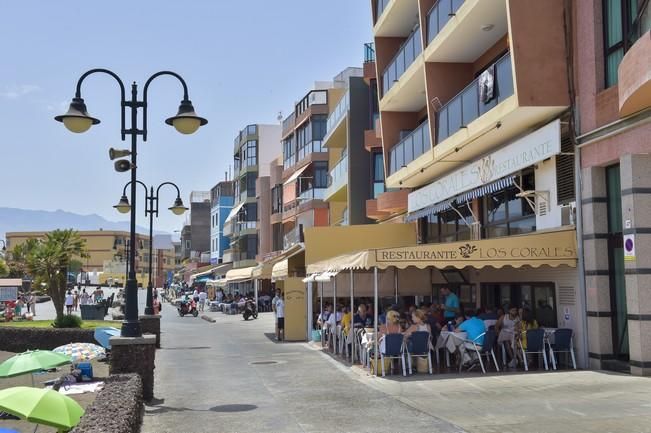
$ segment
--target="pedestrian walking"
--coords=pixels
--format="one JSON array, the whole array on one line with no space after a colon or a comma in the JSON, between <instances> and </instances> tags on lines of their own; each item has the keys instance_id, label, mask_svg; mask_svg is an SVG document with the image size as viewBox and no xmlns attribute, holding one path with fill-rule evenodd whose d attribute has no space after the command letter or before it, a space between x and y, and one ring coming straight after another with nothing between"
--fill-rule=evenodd
<instances>
[{"instance_id":1,"label":"pedestrian walking","mask_svg":"<svg viewBox=\"0 0 651 433\"><path fill-rule=\"evenodd\" d=\"M280 292L280 290L277 290L277 299L275 303L275 307L277 327L276 337L278 341L284 341L284 301Z\"/></svg>"},{"instance_id":2,"label":"pedestrian walking","mask_svg":"<svg viewBox=\"0 0 651 433\"><path fill-rule=\"evenodd\" d=\"M73 310L76 311L78 310L79 300L79 295L77 290L76 289L73 293Z\"/></svg>"},{"instance_id":3,"label":"pedestrian walking","mask_svg":"<svg viewBox=\"0 0 651 433\"><path fill-rule=\"evenodd\" d=\"M73 302L73 296L72 292L68 289L65 299L65 304L67 312L68 315L72 314Z\"/></svg>"},{"instance_id":4,"label":"pedestrian walking","mask_svg":"<svg viewBox=\"0 0 651 433\"><path fill-rule=\"evenodd\" d=\"M31 305L31 312L33 316L36 316L36 310L35 312L36 306L36 294L35 296L33 292L30 292L30 294L28 298L28 305Z\"/></svg>"},{"instance_id":5,"label":"pedestrian walking","mask_svg":"<svg viewBox=\"0 0 651 433\"><path fill-rule=\"evenodd\" d=\"M207 297L207 293L205 291L201 291L198 296L199 296L199 309L202 313L204 310Z\"/></svg>"},{"instance_id":6,"label":"pedestrian walking","mask_svg":"<svg viewBox=\"0 0 651 433\"><path fill-rule=\"evenodd\" d=\"M30 314L31 309L30 298L30 294L28 294L24 296L24 303L26 307L28 315L29 314Z\"/></svg>"},{"instance_id":7,"label":"pedestrian walking","mask_svg":"<svg viewBox=\"0 0 651 433\"><path fill-rule=\"evenodd\" d=\"M85 288L83 288L80 297L80 303L81 305L85 305L89 304L90 300L90 295L87 293Z\"/></svg>"},{"instance_id":8,"label":"pedestrian walking","mask_svg":"<svg viewBox=\"0 0 651 433\"><path fill-rule=\"evenodd\" d=\"M158 294L154 294L153 296L152 305L153 310L155 315L156 315L160 314L161 306L161 304L158 298Z\"/></svg>"},{"instance_id":9,"label":"pedestrian walking","mask_svg":"<svg viewBox=\"0 0 651 433\"><path fill-rule=\"evenodd\" d=\"M275 334L278 335L278 322L277 318L278 318L276 311L276 302L280 299L281 295L281 293L280 289L276 289L274 298L272 299L271 303L272 311L274 312L275 322Z\"/></svg>"}]
</instances>

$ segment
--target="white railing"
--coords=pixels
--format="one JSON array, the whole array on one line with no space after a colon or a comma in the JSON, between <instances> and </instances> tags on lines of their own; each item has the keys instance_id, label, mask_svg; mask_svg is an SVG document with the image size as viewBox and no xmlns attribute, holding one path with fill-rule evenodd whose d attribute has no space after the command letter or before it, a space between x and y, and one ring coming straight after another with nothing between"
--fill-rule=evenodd
<instances>
[{"instance_id":1,"label":"white railing","mask_svg":"<svg viewBox=\"0 0 651 433\"><path fill-rule=\"evenodd\" d=\"M326 188L314 188L303 191L301 194L300 192L299 198L301 202L318 199L319 200L324 200Z\"/></svg>"}]
</instances>

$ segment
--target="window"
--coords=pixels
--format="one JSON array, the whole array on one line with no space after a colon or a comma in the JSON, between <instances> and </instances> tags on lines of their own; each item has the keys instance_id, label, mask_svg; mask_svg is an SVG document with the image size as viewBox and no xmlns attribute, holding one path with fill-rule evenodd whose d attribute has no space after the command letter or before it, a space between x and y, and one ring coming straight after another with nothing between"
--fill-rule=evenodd
<instances>
[{"instance_id":1,"label":"window","mask_svg":"<svg viewBox=\"0 0 651 433\"><path fill-rule=\"evenodd\" d=\"M451 210L427 217L423 218L426 229L425 238L427 243L431 243L452 242L466 240L470 240L470 227L467 225L473 222L473 218L468 207L464 206L458 206L456 211Z\"/></svg>"},{"instance_id":2,"label":"window","mask_svg":"<svg viewBox=\"0 0 651 433\"><path fill-rule=\"evenodd\" d=\"M481 284L481 306L495 309L501 308L506 310L510 306L514 306L531 310L534 318L541 327L557 327L556 301L555 296L555 284L547 282L539 283L507 283L489 284L485 283Z\"/></svg>"},{"instance_id":3,"label":"window","mask_svg":"<svg viewBox=\"0 0 651 433\"><path fill-rule=\"evenodd\" d=\"M253 167L257 165L257 140L249 140L243 144L240 150L240 156L241 160L240 162L241 168Z\"/></svg>"},{"instance_id":4,"label":"window","mask_svg":"<svg viewBox=\"0 0 651 433\"><path fill-rule=\"evenodd\" d=\"M637 40L641 36L651 28L651 19L648 8L649 0L603 0L604 29L605 85L608 88L618 83L618 67L624 55Z\"/></svg>"},{"instance_id":5,"label":"window","mask_svg":"<svg viewBox=\"0 0 651 433\"><path fill-rule=\"evenodd\" d=\"M283 148L284 170L294 165L295 161L296 148L295 144L294 135L291 135L283 140Z\"/></svg>"},{"instance_id":6,"label":"window","mask_svg":"<svg viewBox=\"0 0 651 433\"><path fill-rule=\"evenodd\" d=\"M256 175L252 174L253 173L248 173L246 176L247 193L247 197L255 197L256 195Z\"/></svg>"},{"instance_id":7,"label":"window","mask_svg":"<svg viewBox=\"0 0 651 433\"><path fill-rule=\"evenodd\" d=\"M381 194L385 192L384 175L384 167L383 154L380 152L376 152L372 154L372 164L373 172L372 183L373 181L372 197L375 199Z\"/></svg>"},{"instance_id":8,"label":"window","mask_svg":"<svg viewBox=\"0 0 651 433\"><path fill-rule=\"evenodd\" d=\"M282 201L283 185L275 185L271 190L271 213L274 214L282 212L282 205L283 205Z\"/></svg>"},{"instance_id":9,"label":"window","mask_svg":"<svg viewBox=\"0 0 651 433\"><path fill-rule=\"evenodd\" d=\"M191 242L190 240L186 240L186 250L190 250L191 246Z\"/></svg>"},{"instance_id":10,"label":"window","mask_svg":"<svg viewBox=\"0 0 651 433\"><path fill-rule=\"evenodd\" d=\"M314 188L327 188L328 182L328 167L327 162L324 161L314 162Z\"/></svg>"},{"instance_id":11,"label":"window","mask_svg":"<svg viewBox=\"0 0 651 433\"><path fill-rule=\"evenodd\" d=\"M536 215L526 199L517 197L519 190L514 186L504 190L485 196L483 200L483 211L484 237L492 238L520 234L531 232L536 230ZM520 175L521 185L524 190L535 190L535 176L533 170L527 170Z\"/></svg>"}]
</instances>

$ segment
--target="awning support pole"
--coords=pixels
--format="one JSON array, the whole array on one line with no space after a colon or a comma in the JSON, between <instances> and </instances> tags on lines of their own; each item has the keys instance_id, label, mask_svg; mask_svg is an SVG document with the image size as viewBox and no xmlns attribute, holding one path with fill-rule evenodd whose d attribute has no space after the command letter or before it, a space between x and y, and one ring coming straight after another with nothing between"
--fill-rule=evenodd
<instances>
[{"instance_id":1,"label":"awning support pole","mask_svg":"<svg viewBox=\"0 0 651 433\"><path fill-rule=\"evenodd\" d=\"M259 280L257 279L254 280L254 294L256 310L258 307L258 298L259 284Z\"/></svg>"},{"instance_id":2,"label":"awning support pole","mask_svg":"<svg viewBox=\"0 0 651 433\"><path fill-rule=\"evenodd\" d=\"M310 280L307 284L307 342L312 341L313 319L313 284Z\"/></svg>"},{"instance_id":3,"label":"awning support pole","mask_svg":"<svg viewBox=\"0 0 651 433\"><path fill-rule=\"evenodd\" d=\"M333 302L332 313L330 313L334 315L334 324L333 329L330 330L331 335L333 344L332 350L333 354L337 354L337 304L336 300L337 296L336 276L332 278L333 284Z\"/></svg>"},{"instance_id":4,"label":"awning support pole","mask_svg":"<svg viewBox=\"0 0 651 433\"><path fill-rule=\"evenodd\" d=\"M353 321L352 321L354 314L354 278L353 271L351 268L350 273L350 312L351 318L349 331L349 338L351 342L351 351L350 355L351 363L352 365L354 362L355 346L355 341L356 337L354 332Z\"/></svg>"},{"instance_id":5,"label":"awning support pole","mask_svg":"<svg viewBox=\"0 0 651 433\"><path fill-rule=\"evenodd\" d=\"M397 305L398 303L398 269L396 268L394 268L394 301Z\"/></svg>"},{"instance_id":6,"label":"awning support pole","mask_svg":"<svg viewBox=\"0 0 651 433\"><path fill-rule=\"evenodd\" d=\"M378 335L378 271L377 267L374 267L374 370L376 371L372 372L377 376L378 369L378 354L379 350Z\"/></svg>"},{"instance_id":7,"label":"awning support pole","mask_svg":"<svg viewBox=\"0 0 651 433\"><path fill-rule=\"evenodd\" d=\"M321 291L320 296L320 307L321 327L321 341L322 347L323 349L324 339L325 330L324 326L325 322L324 321L324 316L323 311L324 313L323 306L323 284L321 281L320 286Z\"/></svg>"}]
</instances>

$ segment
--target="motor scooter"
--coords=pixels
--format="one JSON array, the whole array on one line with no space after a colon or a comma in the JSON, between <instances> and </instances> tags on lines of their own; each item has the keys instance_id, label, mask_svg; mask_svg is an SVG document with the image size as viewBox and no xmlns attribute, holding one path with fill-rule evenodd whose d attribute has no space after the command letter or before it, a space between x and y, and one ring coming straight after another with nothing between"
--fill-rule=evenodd
<instances>
[{"instance_id":1,"label":"motor scooter","mask_svg":"<svg viewBox=\"0 0 651 433\"><path fill-rule=\"evenodd\" d=\"M186 315L187 314L192 314L192 316L197 317L199 313L197 309L196 303L192 298L191 300L185 301L181 301L181 302L177 308L178 313L182 317Z\"/></svg>"},{"instance_id":2,"label":"motor scooter","mask_svg":"<svg viewBox=\"0 0 651 433\"><path fill-rule=\"evenodd\" d=\"M245 321L249 320L249 318L253 317L253 319L257 319L258 315L257 306L256 306L254 301L250 300L247 300L245 304L244 309L242 314Z\"/></svg>"}]
</instances>

